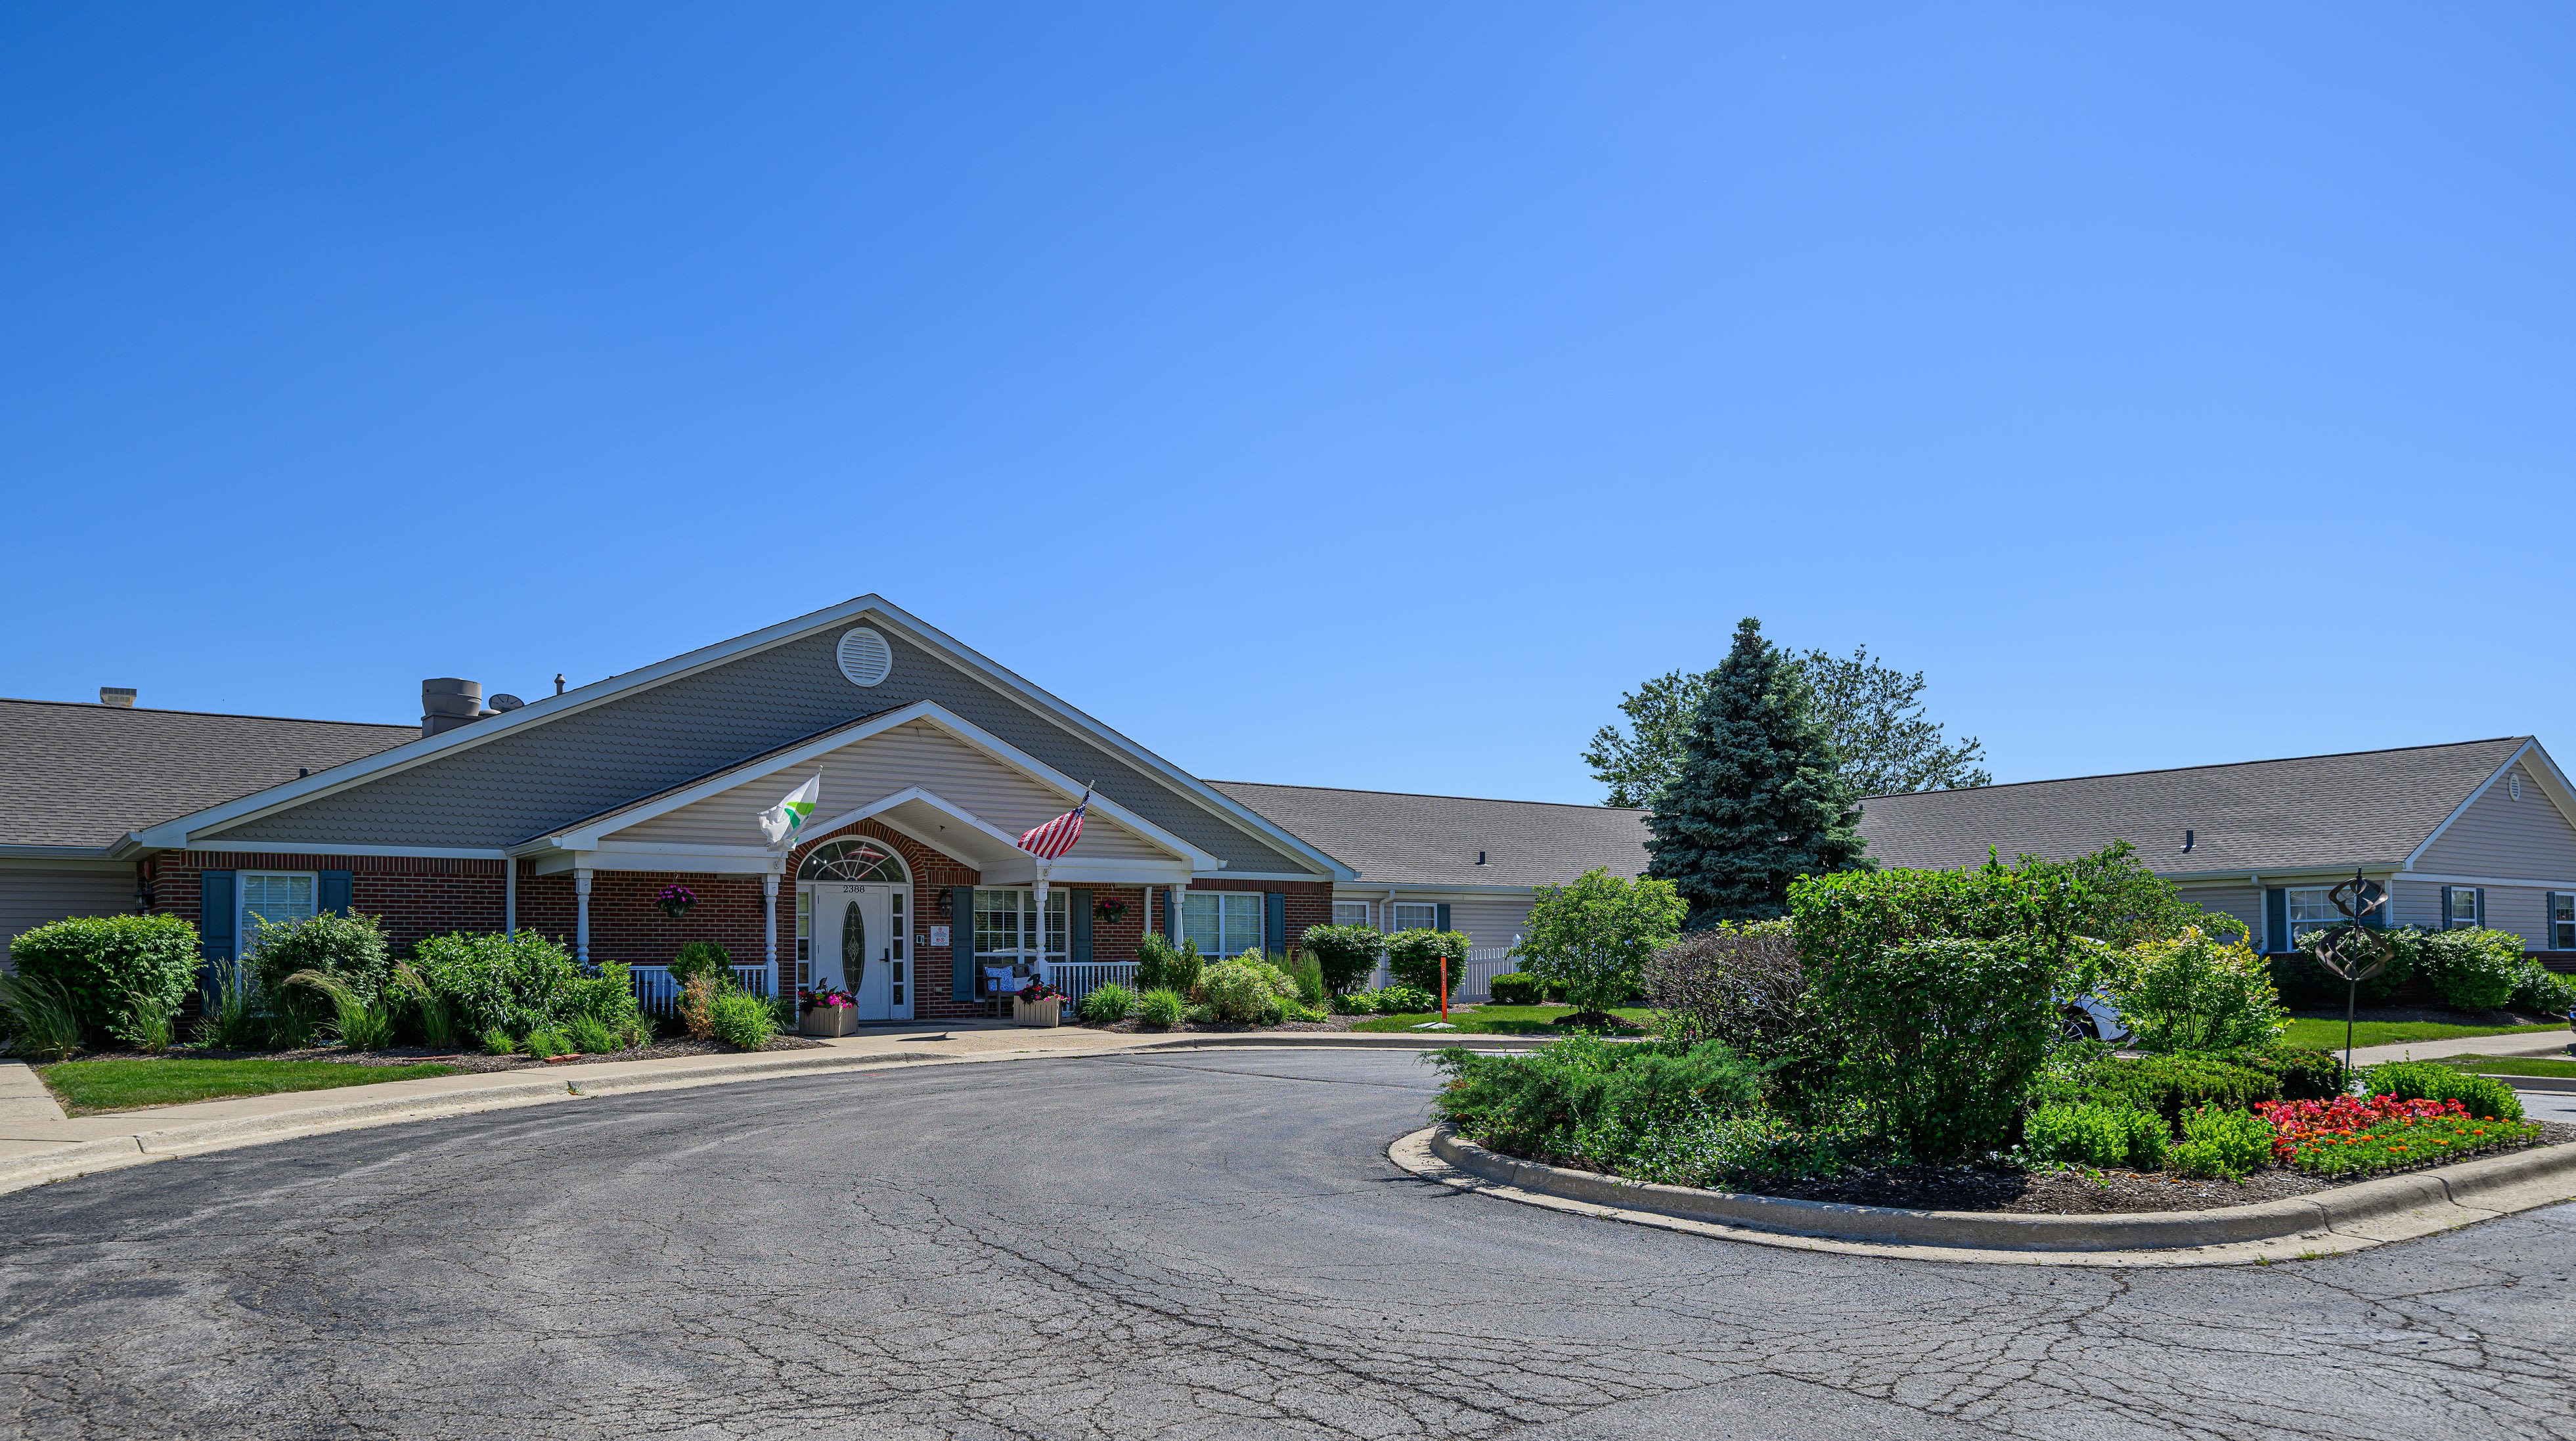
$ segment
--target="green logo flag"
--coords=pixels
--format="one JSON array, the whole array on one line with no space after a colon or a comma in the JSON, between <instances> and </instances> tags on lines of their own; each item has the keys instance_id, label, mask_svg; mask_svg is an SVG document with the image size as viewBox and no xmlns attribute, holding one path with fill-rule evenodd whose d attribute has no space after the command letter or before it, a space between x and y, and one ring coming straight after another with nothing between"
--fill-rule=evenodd
<instances>
[{"instance_id":1,"label":"green logo flag","mask_svg":"<svg viewBox=\"0 0 2576 1441\"><path fill-rule=\"evenodd\" d=\"M778 847L792 842L810 818L819 799L819 774L780 800L778 805L760 813L758 819L768 845Z\"/></svg>"}]
</instances>

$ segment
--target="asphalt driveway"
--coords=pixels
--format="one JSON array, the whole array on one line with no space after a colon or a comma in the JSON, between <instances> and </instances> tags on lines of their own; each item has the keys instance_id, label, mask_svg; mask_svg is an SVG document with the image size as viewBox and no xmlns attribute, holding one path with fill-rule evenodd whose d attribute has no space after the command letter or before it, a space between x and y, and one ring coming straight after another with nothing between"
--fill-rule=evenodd
<instances>
[{"instance_id":1,"label":"asphalt driveway","mask_svg":"<svg viewBox=\"0 0 2576 1441\"><path fill-rule=\"evenodd\" d=\"M2226 1270L2119 1272L1908 1263L1729 1244L1466 1196L1402 1176L1382 1151L1421 1121L1432 1077L1407 1055L1245 1052L927 1068L642 1095L322 1137L171 1162L0 1196L0 1435L1157 1437L1342 1436L1700 1437L2252 1436L2576 1438L2576 1206L2336 1260Z\"/></svg>"}]
</instances>

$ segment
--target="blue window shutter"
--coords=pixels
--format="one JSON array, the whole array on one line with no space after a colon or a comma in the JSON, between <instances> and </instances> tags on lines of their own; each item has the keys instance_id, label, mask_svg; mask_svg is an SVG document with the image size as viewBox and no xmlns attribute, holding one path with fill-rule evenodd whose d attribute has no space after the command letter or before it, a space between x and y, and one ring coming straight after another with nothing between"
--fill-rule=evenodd
<instances>
[{"instance_id":1,"label":"blue window shutter","mask_svg":"<svg viewBox=\"0 0 2576 1441\"><path fill-rule=\"evenodd\" d=\"M2484 907L2484 887L2474 887L2472 891L2472 912L2475 925L2482 928L2486 925L2486 917Z\"/></svg>"},{"instance_id":2,"label":"blue window shutter","mask_svg":"<svg viewBox=\"0 0 2576 1441\"><path fill-rule=\"evenodd\" d=\"M2285 888L2265 889L2265 947L2268 952L2281 953L2292 950L2292 939L2289 934Z\"/></svg>"},{"instance_id":3,"label":"blue window shutter","mask_svg":"<svg viewBox=\"0 0 2576 1441\"><path fill-rule=\"evenodd\" d=\"M2386 888L2378 882L2364 882L2360 900L2366 905L2377 907L2365 913L2372 918L2368 922L2373 928L2386 929L2391 923L2389 908L2385 903Z\"/></svg>"},{"instance_id":4,"label":"blue window shutter","mask_svg":"<svg viewBox=\"0 0 2576 1441\"><path fill-rule=\"evenodd\" d=\"M1284 957L1287 951L1286 898L1285 893L1271 892L1265 894L1265 933L1264 950L1275 960Z\"/></svg>"},{"instance_id":5,"label":"blue window shutter","mask_svg":"<svg viewBox=\"0 0 2576 1441\"><path fill-rule=\"evenodd\" d=\"M963 1003L976 998L976 981L973 958L974 932L974 888L970 886L951 887L952 998Z\"/></svg>"},{"instance_id":6,"label":"blue window shutter","mask_svg":"<svg viewBox=\"0 0 2576 1441\"><path fill-rule=\"evenodd\" d=\"M345 870L325 870L317 873L317 912L346 916L352 912L352 872Z\"/></svg>"},{"instance_id":7,"label":"blue window shutter","mask_svg":"<svg viewBox=\"0 0 2576 1441\"><path fill-rule=\"evenodd\" d=\"M2453 900L2454 888L2448 885L2440 887L2440 901L2441 911L2439 929L2446 930L2453 927Z\"/></svg>"},{"instance_id":8,"label":"blue window shutter","mask_svg":"<svg viewBox=\"0 0 2576 1441\"><path fill-rule=\"evenodd\" d=\"M1093 960L1093 893L1090 889L1075 888L1070 890L1068 901L1068 915L1071 934L1068 939L1068 962L1072 964L1087 964Z\"/></svg>"},{"instance_id":9,"label":"blue window shutter","mask_svg":"<svg viewBox=\"0 0 2576 1441\"><path fill-rule=\"evenodd\" d=\"M199 930L202 954L210 961L236 959L236 872L224 871L201 871L201 897Z\"/></svg>"},{"instance_id":10,"label":"blue window shutter","mask_svg":"<svg viewBox=\"0 0 2576 1441\"><path fill-rule=\"evenodd\" d=\"M1449 903L1437 903L1435 907L1435 928L1445 933L1451 929L1451 908Z\"/></svg>"}]
</instances>

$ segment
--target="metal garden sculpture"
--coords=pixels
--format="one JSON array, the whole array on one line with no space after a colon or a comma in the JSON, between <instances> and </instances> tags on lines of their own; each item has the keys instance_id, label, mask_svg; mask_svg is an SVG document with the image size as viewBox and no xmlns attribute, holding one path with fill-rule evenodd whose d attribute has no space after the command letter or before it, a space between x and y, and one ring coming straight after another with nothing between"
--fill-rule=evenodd
<instances>
[{"instance_id":1,"label":"metal garden sculpture","mask_svg":"<svg viewBox=\"0 0 2576 1441\"><path fill-rule=\"evenodd\" d=\"M2342 924L2314 935L2310 941L2316 960L2330 973L2347 981L2347 1043L2344 1058L2344 1076L2351 1076L2355 1009L2358 985L2382 972L2393 958L2394 944L2383 931L2365 923L2366 918L2386 907L2386 892L2374 895L2358 868L2354 877L2333 887L2328 897L2347 920Z\"/></svg>"}]
</instances>

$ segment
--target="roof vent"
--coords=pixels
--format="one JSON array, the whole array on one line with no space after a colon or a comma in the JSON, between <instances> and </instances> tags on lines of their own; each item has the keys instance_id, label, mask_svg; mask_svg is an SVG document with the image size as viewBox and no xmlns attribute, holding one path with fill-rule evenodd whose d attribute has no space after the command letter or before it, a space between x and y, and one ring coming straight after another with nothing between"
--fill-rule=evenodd
<instances>
[{"instance_id":1,"label":"roof vent","mask_svg":"<svg viewBox=\"0 0 2576 1441\"><path fill-rule=\"evenodd\" d=\"M2186 828L2185 836L2181 848L2182 852L2187 853L2193 851L2195 844L2195 831Z\"/></svg>"},{"instance_id":2,"label":"roof vent","mask_svg":"<svg viewBox=\"0 0 2576 1441\"><path fill-rule=\"evenodd\" d=\"M134 708L138 693L134 688L116 687L101 687L99 691L99 703L104 706L119 708Z\"/></svg>"},{"instance_id":3,"label":"roof vent","mask_svg":"<svg viewBox=\"0 0 2576 1441\"><path fill-rule=\"evenodd\" d=\"M497 713L506 713L523 707L525 703L521 698L509 693L498 693L491 697L489 703L491 710Z\"/></svg>"},{"instance_id":4,"label":"roof vent","mask_svg":"<svg viewBox=\"0 0 2576 1441\"><path fill-rule=\"evenodd\" d=\"M879 631L862 627L846 631L837 644L837 660L840 671L853 685L866 688L880 684L890 672L892 657L889 644Z\"/></svg>"},{"instance_id":5,"label":"roof vent","mask_svg":"<svg viewBox=\"0 0 2576 1441\"><path fill-rule=\"evenodd\" d=\"M1486 851L1480 850L1477 855L1475 864L1481 866L1486 864Z\"/></svg>"},{"instance_id":6,"label":"roof vent","mask_svg":"<svg viewBox=\"0 0 2576 1441\"><path fill-rule=\"evenodd\" d=\"M493 712L484 710L482 685L476 681L458 678L424 679L421 686L423 716L421 724L423 737L435 736L468 724Z\"/></svg>"}]
</instances>

